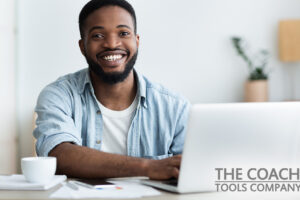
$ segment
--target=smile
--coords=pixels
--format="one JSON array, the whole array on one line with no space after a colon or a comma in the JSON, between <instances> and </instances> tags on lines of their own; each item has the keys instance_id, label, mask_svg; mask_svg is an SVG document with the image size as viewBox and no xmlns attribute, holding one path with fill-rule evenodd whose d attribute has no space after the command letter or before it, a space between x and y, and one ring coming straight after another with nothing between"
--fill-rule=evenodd
<instances>
[{"instance_id":1,"label":"smile","mask_svg":"<svg viewBox=\"0 0 300 200\"><path fill-rule=\"evenodd\" d=\"M106 60L107 61L111 61L109 62L113 61L116 61L121 59L124 55L119 54L115 54L113 55L107 55L102 57L102 59Z\"/></svg>"}]
</instances>

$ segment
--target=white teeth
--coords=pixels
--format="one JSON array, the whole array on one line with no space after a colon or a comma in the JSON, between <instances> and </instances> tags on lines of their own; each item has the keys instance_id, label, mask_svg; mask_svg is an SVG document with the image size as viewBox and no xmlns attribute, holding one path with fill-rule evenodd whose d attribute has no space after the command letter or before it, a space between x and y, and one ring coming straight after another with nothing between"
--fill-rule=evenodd
<instances>
[{"instance_id":1,"label":"white teeth","mask_svg":"<svg viewBox=\"0 0 300 200\"><path fill-rule=\"evenodd\" d=\"M122 55L118 54L119 55L111 55L105 56L102 58L108 61L113 61L118 60L122 58Z\"/></svg>"}]
</instances>

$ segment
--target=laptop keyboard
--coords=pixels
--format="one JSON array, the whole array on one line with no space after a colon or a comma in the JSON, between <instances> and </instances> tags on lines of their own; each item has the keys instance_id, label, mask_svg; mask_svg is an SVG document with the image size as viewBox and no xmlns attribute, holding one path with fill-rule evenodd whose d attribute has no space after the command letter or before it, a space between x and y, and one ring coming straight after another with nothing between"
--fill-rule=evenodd
<instances>
[{"instance_id":1,"label":"laptop keyboard","mask_svg":"<svg viewBox=\"0 0 300 200\"><path fill-rule=\"evenodd\" d=\"M161 183L169 185L176 186L178 185L178 180L176 179L168 179L170 180L161 181Z\"/></svg>"}]
</instances>

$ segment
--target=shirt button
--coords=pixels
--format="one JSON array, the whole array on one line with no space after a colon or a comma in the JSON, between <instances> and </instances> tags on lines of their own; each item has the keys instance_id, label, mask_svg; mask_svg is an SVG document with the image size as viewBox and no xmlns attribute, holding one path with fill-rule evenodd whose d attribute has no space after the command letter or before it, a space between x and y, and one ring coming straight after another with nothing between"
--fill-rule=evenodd
<instances>
[{"instance_id":1,"label":"shirt button","mask_svg":"<svg viewBox=\"0 0 300 200\"><path fill-rule=\"evenodd\" d=\"M99 144L101 143L101 140L97 140L96 143Z\"/></svg>"},{"instance_id":2,"label":"shirt button","mask_svg":"<svg viewBox=\"0 0 300 200\"><path fill-rule=\"evenodd\" d=\"M101 111L99 110L98 109L97 114L101 114Z\"/></svg>"}]
</instances>

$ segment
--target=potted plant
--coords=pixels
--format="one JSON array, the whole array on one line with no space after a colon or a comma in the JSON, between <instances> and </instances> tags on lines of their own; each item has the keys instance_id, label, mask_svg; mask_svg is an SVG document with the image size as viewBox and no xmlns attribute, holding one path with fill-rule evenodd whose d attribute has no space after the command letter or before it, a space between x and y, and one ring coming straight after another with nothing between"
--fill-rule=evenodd
<instances>
[{"instance_id":1,"label":"potted plant","mask_svg":"<svg viewBox=\"0 0 300 200\"><path fill-rule=\"evenodd\" d=\"M256 54L255 59L250 58L250 57L246 51L245 43L243 39L239 37L232 37L231 39L234 46L239 56L243 57L242 58L247 64L249 72L249 76L248 79L245 84L245 101L250 102L259 102L268 101L268 72L266 72L266 67L269 56L269 52L266 50L262 50L257 53L259 54Z\"/></svg>"}]
</instances>

